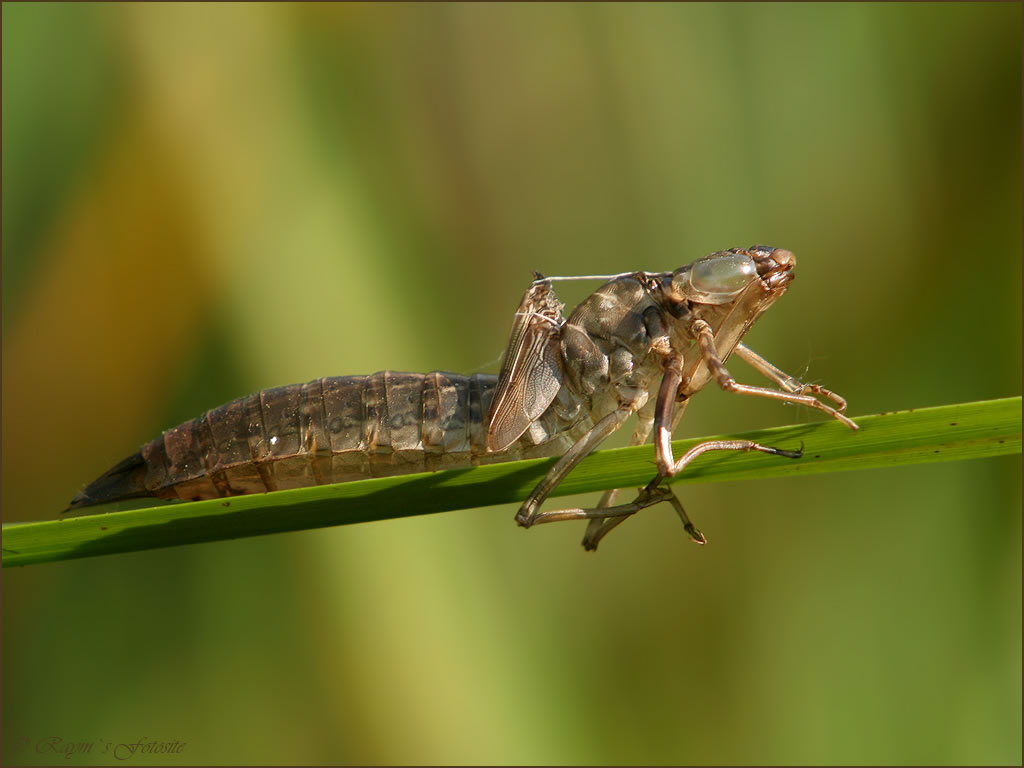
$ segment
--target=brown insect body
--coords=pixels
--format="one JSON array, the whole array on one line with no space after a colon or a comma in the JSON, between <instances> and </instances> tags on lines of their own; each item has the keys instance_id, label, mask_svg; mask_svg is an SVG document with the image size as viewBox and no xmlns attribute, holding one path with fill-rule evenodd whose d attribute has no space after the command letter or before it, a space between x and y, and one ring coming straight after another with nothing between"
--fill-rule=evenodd
<instances>
[{"instance_id":1,"label":"brown insect body","mask_svg":"<svg viewBox=\"0 0 1024 768\"><path fill-rule=\"evenodd\" d=\"M416 374L385 371L368 376L338 377L264 391L231 402L168 431L94 481L71 502L71 510L119 499L148 496L194 500L287 489L373 477L465 467L531 457L562 456L522 505L515 519L523 526L569 518L591 520L583 546L592 550L607 532L640 509L662 501L671 502L694 540L704 541L673 494L662 483L704 451L749 449L798 459L800 453L741 441L702 442L676 462L669 439L691 396L713 380L726 391L804 404L857 428L842 412L846 402L826 388L800 383L740 343L760 315L783 294L793 278L795 259L789 251L758 246L718 252L669 273L627 273L608 280L565 317L550 282L567 278L537 278L522 298L499 375ZM631 504L613 506L616 491L607 492L597 508L538 512L539 506L571 469L634 413L639 419L631 443L643 443L655 430L658 474ZM774 389L738 384L723 364L734 352L781 388ZM824 404L818 397L832 399L837 408Z\"/></svg>"},{"instance_id":2,"label":"brown insect body","mask_svg":"<svg viewBox=\"0 0 1024 768\"><path fill-rule=\"evenodd\" d=\"M423 374L382 371L369 376L330 377L303 384L263 390L221 406L165 432L93 482L71 502L71 510L120 499L149 496L172 499L197 500L272 491L376 477L455 468L561 454L592 425L582 410L551 407L534 422L534 427L501 452L487 452L485 418L499 377L492 375L465 376L443 372Z\"/></svg>"}]
</instances>

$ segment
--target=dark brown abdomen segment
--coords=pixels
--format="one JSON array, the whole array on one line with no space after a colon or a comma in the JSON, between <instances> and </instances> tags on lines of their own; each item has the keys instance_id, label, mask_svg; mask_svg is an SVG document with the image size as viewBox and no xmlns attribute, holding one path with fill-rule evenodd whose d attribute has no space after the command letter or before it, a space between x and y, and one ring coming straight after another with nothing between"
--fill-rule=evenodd
<instances>
[{"instance_id":1,"label":"dark brown abdomen segment","mask_svg":"<svg viewBox=\"0 0 1024 768\"><path fill-rule=\"evenodd\" d=\"M492 375L463 376L449 373L411 374L386 371L367 376L325 378L304 384L265 390L231 402L167 431L94 481L71 502L70 510L127 498L151 496L187 500L208 499L374 477L469 466L484 452L486 427L484 420L497 378Z\"/></svg>"}]
</instances>

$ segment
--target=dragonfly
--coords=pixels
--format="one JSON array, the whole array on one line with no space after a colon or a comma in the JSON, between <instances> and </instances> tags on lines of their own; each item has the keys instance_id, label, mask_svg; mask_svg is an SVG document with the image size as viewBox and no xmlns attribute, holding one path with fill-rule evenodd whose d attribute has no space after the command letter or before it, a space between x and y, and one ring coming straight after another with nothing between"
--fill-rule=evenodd
<instances>
[{"instance_id":1,"label":"dragonfly","mask_svg":"<svg viewBox=\"0 0 1024 768\"><path fill-rule=\"evenodd\" d=\"M325 377L311 382L263 390L228 403L166 431L93 481L74 497L67 512L79 512L97 504L143 497L201 500L540 457L559 457L518 509L514 520L522 527L565 520L588 520L583 547L593 551L605 535L638 511L665 501L674 507L692 541L706 542L666 481L680 473L697 457L711 451L755 451L797 460L803 451L777 448L746 440L710 440L698 444L676 459L670 440L693 395L712 382L727 392L812 407L856 430L843 398L818 384L800 382L741 342L760 316L783 295L794 278L795 256L788 250L760 245L716 252L670 272L635 272L601 276L535 277L520 301L499 374L409 373L382 371L366 376ZM607 491L595 507L541 511L541 505L573 468L634 415L638 418L629 443L639 446L653 436L657 469L651 481L629 503L616 503L621 489ZM566 316L553 287L557 281L599 278L606 281ZM724 365L733 353L777 387L740 384Z\"/></svg>"}]
</instances>

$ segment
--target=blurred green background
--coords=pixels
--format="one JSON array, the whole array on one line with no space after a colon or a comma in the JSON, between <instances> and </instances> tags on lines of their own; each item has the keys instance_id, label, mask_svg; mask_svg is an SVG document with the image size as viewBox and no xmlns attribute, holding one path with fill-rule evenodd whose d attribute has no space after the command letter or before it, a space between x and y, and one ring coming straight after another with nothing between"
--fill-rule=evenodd
<instances>
[{"instance_id":1,"label":"blurred green background","mask_svg":"<svg viewBox=\"0 0 1024 768\"><path fill-rule=\"evenodd\" d=\"M81 486L159 432L229 399L269 386L382 369L496 371L517 302L534 269L553 275L671 269L714 250L763 242L792 249L800 259L796 284L748 336L749 344L784 369L842 392L855 415L1021 393L1021 8L1019 4L658 5L58 5L3 3L3 521L53 519ZM134 755L134 763L1021 763L1021 457L1002 459L686 488L682 497L711 544L692 546L668 507L643 512L588 555L579 546L582 524L518 531L505 507L6 570L3 574L3 762L111 763L106 744L176 740L187 745L178 757ZM706 391L688 411L681 437L818 419L806 410ZM92 752L63 758L54 747L93 743ZM755 384L758 377L737 359L731 370ZM559 289L572 302L586 287Z\"/></svg>"}]
</instances>

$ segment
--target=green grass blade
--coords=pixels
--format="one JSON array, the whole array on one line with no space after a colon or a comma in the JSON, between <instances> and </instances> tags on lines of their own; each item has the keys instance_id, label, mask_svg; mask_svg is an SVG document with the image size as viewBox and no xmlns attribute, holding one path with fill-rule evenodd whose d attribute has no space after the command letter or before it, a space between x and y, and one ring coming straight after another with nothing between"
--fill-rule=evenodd
<instances>
[{"instance_id":1,"label":"green grass blade","mask_svg":"<svg viewBox=\"0 0 1024 768\"><path fill-rule=\"evenodd\" d=\"M538 459L459 470L369 480L218 500L163 505L42 522L5 526L3 532L3 567L21 565L401 517L522 501L555 460ZM861 429L855 433L835 421L777 428L721 437L747 439L782 448L804 447L804 457L799 461L756 453L717 452L701 455L675 482L687 483L762 478L985 457L1021 452L1021 397L856 417ZM646 484L654 476L654 449L648 445L599 452L586 459L556 490L555 496ZM674 442L676 456L708 437Z\"/></svg>"}]
</instances>

